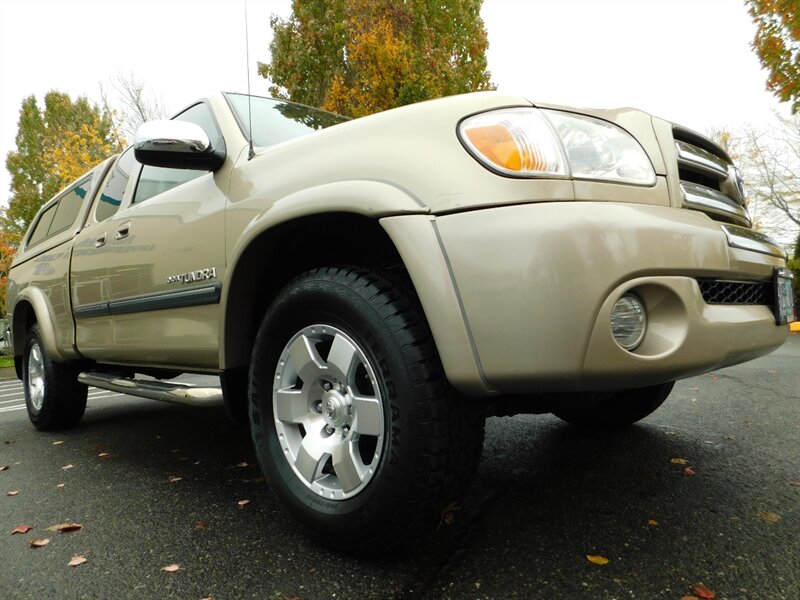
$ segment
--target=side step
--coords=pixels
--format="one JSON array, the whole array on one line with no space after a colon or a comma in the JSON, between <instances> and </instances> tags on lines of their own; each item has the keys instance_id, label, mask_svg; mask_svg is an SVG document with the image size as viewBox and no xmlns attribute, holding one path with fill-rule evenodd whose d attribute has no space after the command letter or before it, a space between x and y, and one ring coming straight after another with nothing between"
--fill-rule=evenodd
<instances>
[{"instance_id":1,"label":"side step","mask_svg":"<svg viewBox=\"0 0 800 600\"><path fill-rule=\"evenodd\" d=\"M82 373L77 377L80 382L90 386L139 397L179 404L193 406L207 406L221 403L223 399L221 387L203 387L164 381L126 378L106 373L92 371Z\"/></svg>"}]
</instances>

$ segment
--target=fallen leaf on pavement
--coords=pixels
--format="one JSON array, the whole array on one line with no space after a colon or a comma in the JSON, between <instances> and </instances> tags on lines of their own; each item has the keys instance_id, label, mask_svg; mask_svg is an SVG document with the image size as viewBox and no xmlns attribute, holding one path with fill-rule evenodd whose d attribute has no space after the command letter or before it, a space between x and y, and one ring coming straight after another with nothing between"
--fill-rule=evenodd
<instances>
[{"instance_id":1,"label":"fallen leaf on pavement","mask_svg":"<svg viewBox=\"0 0 800 600\"><path fill-rule=\"evenodd\" d=\"M181 569L180 565L176 564L171 564L161 568L162 571L169 573L174 573Z\"/></svg>"},{"instance_id":2,"label":"fallen leaf on pavement","mask_svg":"<svg viewBox=\"0 0 800 600\"><path fill-rule=\"evenodd\" d=\"M700 598L707 599L714 599L716 595L714 591L710 589L701 583L699 583L694 585L692 589L692 593L696 596Z\"/></svg>"},{"instance_id":3,"label":"fallen leaf on pavement","mask_svg":"<svg viewBox=\"0 0 800 600\"><path fill-rule=\"evenodd\" d=\"M99 459L106 459L112 456L110 453L106 452L102 452L97 455Z\"/></svg>"},{"instance_id":4,"label":"fallen leaf on pavement","mask_svg":"<svg viewBox=\"0 0 800 600\"><path fill-rule=\"evenodd\" d=\"M69 464L62 467L62 470L67 470L73 468L73 465L71 464Z\"/></svg>"},{"instance_id":5,"label":"fallen leaf on pavement","mask_svg":"<svg viewBox=\"0 0 800 600\"><path fill-rule=\"evenodd\" d=\"M240 509L245 507L250 504L250 500L244 499L239 501L238 502L237 504Z\"/></svg>"},{"instance_id":6,"label":"fallen leaf on pavement","mask_svg":"<svg viewBox=\"0 0 800 600\"><path fill-rule=\"evenodd\" d=\"M603 556L599 555L586 555L586 558L592 563L598 565L605 565L609 563L609 559Z\"/></svg>"},{"instance_id":7,"label":"fallen leaf on pavement","mask_svg":"<svg viewBox=\"0 0 800 600\"><path fill-rule=\"evenodd\" d=\"M713 381L719 381L720 377L716 375L713 375L711 376Z\"/></svg>"},{"instance_id":8,"label":"fallen leaf on pavement","mask_svg":"<svg viewBox=\"0 0 800 600\"><path fill-rule=\"evenodd\" d=\"M757 514L764 521L772 523L776 523L781 520L781 516L775 513L766 511L762 511Z\"/></svg>"},{"instance_id":9,"label":"fallen leaf on pavement","mask_svg":"<svg viewBox=\"0 0 800 600\"><path fill-rule=\"evenodd\" d=\"M64 441L62 440L58 440L53 442L52 441L52 445L60 445L64 443Z\"/></svg>"},{"instance_id":10,"label":"fallen leaf on pavement","mask_svg":"<svg viewBox=\"0 0 800 600\"><path fill-rule=\"evenodd\" d=\"M71 522L66 522L51 526L46 528L47 531L58 531L63 533L81 530L83 525L77 523Z\"/></svg>"},{"instance_id":11,"label":"fallen leaf on pavement","mask_svg":"<svg viewBox=\"0 0 800 600\"><path fill-rule=\"evenodd\" d=\"M7 492L7 496L17 496L19 492L15 490L13 491L9 491Z\"/></svg>"},{"instance_id":12,"label":"fallen leaf on pavement","mask_svg":"<svg viewBox=\"0 0 800 600\"><path fill-rule=\"evenodd\" d=\"M0 471L5 471L9 469L9 466L7 465L3 466L0 466Z\"/></svg>"},{"instance_id":13,"label":"fallen leaf on pavement","mask_svg":"<svg viewBox=\"0 0 800 600\"><path fill-rule=\"evenodd\" d=\"M87 562L87 558L83 556L79 555L74 555L70 561L69 560L68 566L75 567Z\"/></svg>"},{"instance_id":14,"label":"fallen leaf on pavement","mask_svg":"<svg viewBox=\"0 0 800 600\"><path fill-rule=\"evenodd\" d=\"M50 539L46 538L36 538L38 539L31 540L30 543L31 547L35 548L39 548L47 545L50 541Z\"/></svg>"},{"instance_id":15,"label":"fallen leaf on pavement","mask_svg":"<svg viewBox=\"0 0 800 600\"><path fill-rule=\"evenodd\" d=\"M653 519L649 519L647 523L648 523L649 526L655 527L659 526L659 522L657 520Z\"/></svg>"},{"instance_id":16,"label":"fallen leaf on pavement","mask_svg":"<svg viewBox=\"0 0 800 600\"><path fill-rule=\"evenodd\" d=\"M196 523L196 527L201 529L205 529L208 528L208 524L209 525L207 520L198 520Z\"/></svg>"},{"instance_id":17,"label":"fallen leaf on pavement","mask_svg":"<svg viewBox=\"0 0 800 600\"><path fill-rule=\"evenodd\" d=\"M674 464L685 465L689 463L689 460L682 458L672 458L670 463Z\"/></svg>"},{"instance_id":18,"label":"fallen leaf on pavement","mask_svg":"<svg viewBox=\"0 0 800 600\"><path fill-rule=\"evenodd\" d=\"M65 483L60 483L55 486L58 488L63 488L65 487Z\"/></svg>"},{"instance_id":19,"label":"fallen leaf on pavement","mask_svg":"<svg viewBox=\"0 0 800 600\"><path fill-rule=\"evenodd\" d=\"M176 476L175 477L174 475L169 477L169 481L170 483L174 483L182 480L182 477Z\"/></svg>"},{"instance_id":20,"label":"fallen leaf on pavement","mask_svg":"<svg viewBox=\"0 0 800 600\"><path fill-rule=\"evenodd\" d=\"M5 440L4 443L9 445L12 444L13 444L17 441L12 439L13 440Z\"/></svg>"},{"instance_id":21,"label":"fallen leaf on pavement","mask_svg":"<svg viewBox=\"0 0 800 600\"><path fill-rule=\"evenodd\" d=\"M696 475L696 471L693 467L689 466L688 466L683 469L682 474L685 476L689 476Z\"/></svg>"},{"instance_id":22,"label":"fallen leaf on pavement","mask_svg":"<svg viewBox=\"0 0 800 600\"><path fill-rule=\"evenodd\" d=\"M26 524L22 524L18 526L11 532L12 536L14 534L25 534L33 528L32 526L24 525Z\"/></svg>"}]
</instances>

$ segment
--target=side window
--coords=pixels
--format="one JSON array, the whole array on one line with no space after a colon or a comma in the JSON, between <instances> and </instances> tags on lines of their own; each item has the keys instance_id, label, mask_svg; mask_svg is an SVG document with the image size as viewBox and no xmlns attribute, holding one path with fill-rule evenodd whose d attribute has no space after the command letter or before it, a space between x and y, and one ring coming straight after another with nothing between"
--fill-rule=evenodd
<instances>
[{"instance_id":1,"label":"side window","mask_svg":"<svg viewBox=\"0 0 800 600\"><path fill-rule=\"evenodd\" d=\"M66 229L74 223L87 196L90 188L91 178L83 181L77 186L69 192L62 196L58 204L58 207L49 229L48 236L53 235Z\"/></svg>"},{"instance_id":2,"label":"side window","mask_svg":"<svg viewBox=\"0 0 800 600\"><path fill-rule=\"evenodd\" d=\"M30 247L45 239L46 236L58 206L57 203L52 206L42 213L29 238L27 245L27 247Z\"/></svg>"},{"instance_id":3,"label":"side window","mask_svg":"<svg viewBox=\"0 0 800 600\"><path fill-rule=\"evenodd\" d=\"M29 237L27 247L32 246L55 234L65 230L74 223L87 196L91 185L91 177L89 177L61 196L58 201L44 211L41 215Z\"/></svg>"},{"instance_id":4,"label":"side window","mask_svg":"<svg viewBox=\"0 0 800 600\"><path fill-rule=\"evenodd\" d=\"M154 196L208 173L207 171L165 168L146 165L142 168L133 201L134 204L142 202ZM223 145L223 141L210 110L206 104L200 103L191 107L176 117L175 120L191 122L196 124L203 128L210 140L212 147L218 148Z\"/></svg>"},{"instance_id":5,"label":"side window","mask_svg":"<svg viewBox=\"0 0 800 600\"><path fill-rule=\"evenodd\" d=\"M96 222L101 222L109 218L115 214L119 208L121 204L124 192L128 183L132 170L136 163L131 146L121 155L108 178L99 198L97 204L94 217Z\"/></svg>"}]
</instances>

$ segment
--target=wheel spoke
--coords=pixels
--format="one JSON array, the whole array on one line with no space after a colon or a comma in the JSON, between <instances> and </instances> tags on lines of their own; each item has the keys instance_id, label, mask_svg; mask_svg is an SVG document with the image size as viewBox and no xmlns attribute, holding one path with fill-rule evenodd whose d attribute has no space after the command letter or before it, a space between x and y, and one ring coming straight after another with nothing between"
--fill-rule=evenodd
<instances>
[{"instance_id":1,"label":"wheel spoke","mask_svg":"<svg viewBox=\"0 0 800 600\"><path fill-rule=\"evenodd\" d=\"M338 376L343 381L349 382L357 357L357 352L355 347L341 335L337 334L333 340L327 361L328 367L334 376Z\"/></svg>"},{"instance_id":2,"label":"wheel spoke","mask_svg":"<svg viewBox=\"0 0 800 600\"><path fill-rule=\"evenodd\" d=\"M27 372L28 376L27 387L29 396L34 409L38 411L42 408L44 393L44 364L43 355L40 347L37 343L33 343L29 350Z\"/></svg>"},{"instance_id":3,"label":"wheel spoke","mask_svg":"<svg viewBox=\"0 0 800 600\"><path fill-rule=\"evenodd\" d=\"M346 442L336 446L331 454L332 458L333 467L342 489L346 493L354 489L360 485L367 471L367 469L360 461L356 447L352 442Z\"/></svg>"},{"instance_id":4,"label":"wheel spoke","mask_svg":"<svg viewBox=\"0 0 800 600\"><path fill-rule=\"evenodd\" d=\"M290 360L300 378L305 382L309 384L315 380L325 368L324 364L312 342L306 335L300 335L294 342L290 350Z\"/></svg>"},{"instance_id":5,"label":"wheel spoke","mask_svg":"<svg viewBox=\"0 0 800 600\"><path fill-rule=\"evenodd\" d=\"M292 423L301 423L309 414L308 396L305 389L280 389L275 392L276 410L276 416L280 421Z\"/></svg>"},{"instance_id":6,"label":"wheel spoke","mask_svg":"<svg viewBox=\"0 0 800 600\"><path fill-rule=\"evenodd\" d=\"M353 430L363 435L378 436L382 434L382 422L380 402L375 397L352 396L353 410L355 417L353 424Z\"/></svg>"},{"instance_id":7,"label":"wheel spoke","mask_svg":"<svg viewBox=\"0 0 800 600\"><path fill-rule=\"evenodd\" d=\"M325 499L345 500L360 493L376 474L387 421L384 414L380 388L372 365L359 343L346 332L330 324L318 323L305 326L289 338L281 353L273 378L272 397L273 423L287 460L298 481ZM362 454L367 452L372 455L367 464Z\"/></svg>"},{"instance_id":8,"label":"wheel spoke","mask_svg":"<svg viewBox=\"0 0 800 600\"><path fill-rule=\"evenodd\" d=\"M322 475L321 471L327 459L327 455L319 437L312 433L308 433L304 438L300 445L295 464L296 469L307 482L312 483Z\"/></svg>"}]
</instances>

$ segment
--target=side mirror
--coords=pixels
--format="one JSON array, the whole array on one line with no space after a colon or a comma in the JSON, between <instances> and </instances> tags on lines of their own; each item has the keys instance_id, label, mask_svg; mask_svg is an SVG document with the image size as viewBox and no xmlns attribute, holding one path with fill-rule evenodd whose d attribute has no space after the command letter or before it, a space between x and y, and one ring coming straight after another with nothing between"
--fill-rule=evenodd
<instances>
[{"instance_id":1,"label":"side mirror","mask_svg":"<svg viewBox=\"0 0 800 600\"><path fill-rule=\"evenodd\" d=\"M135 157L141 164L171 168L215 171L221 167L225 158L224 150L218 150L212 147L208 136L202 128L196 124L183 121L162 120L147 122L141 125L135 134L134 147Z\"/></svg>"}]
</instances>

